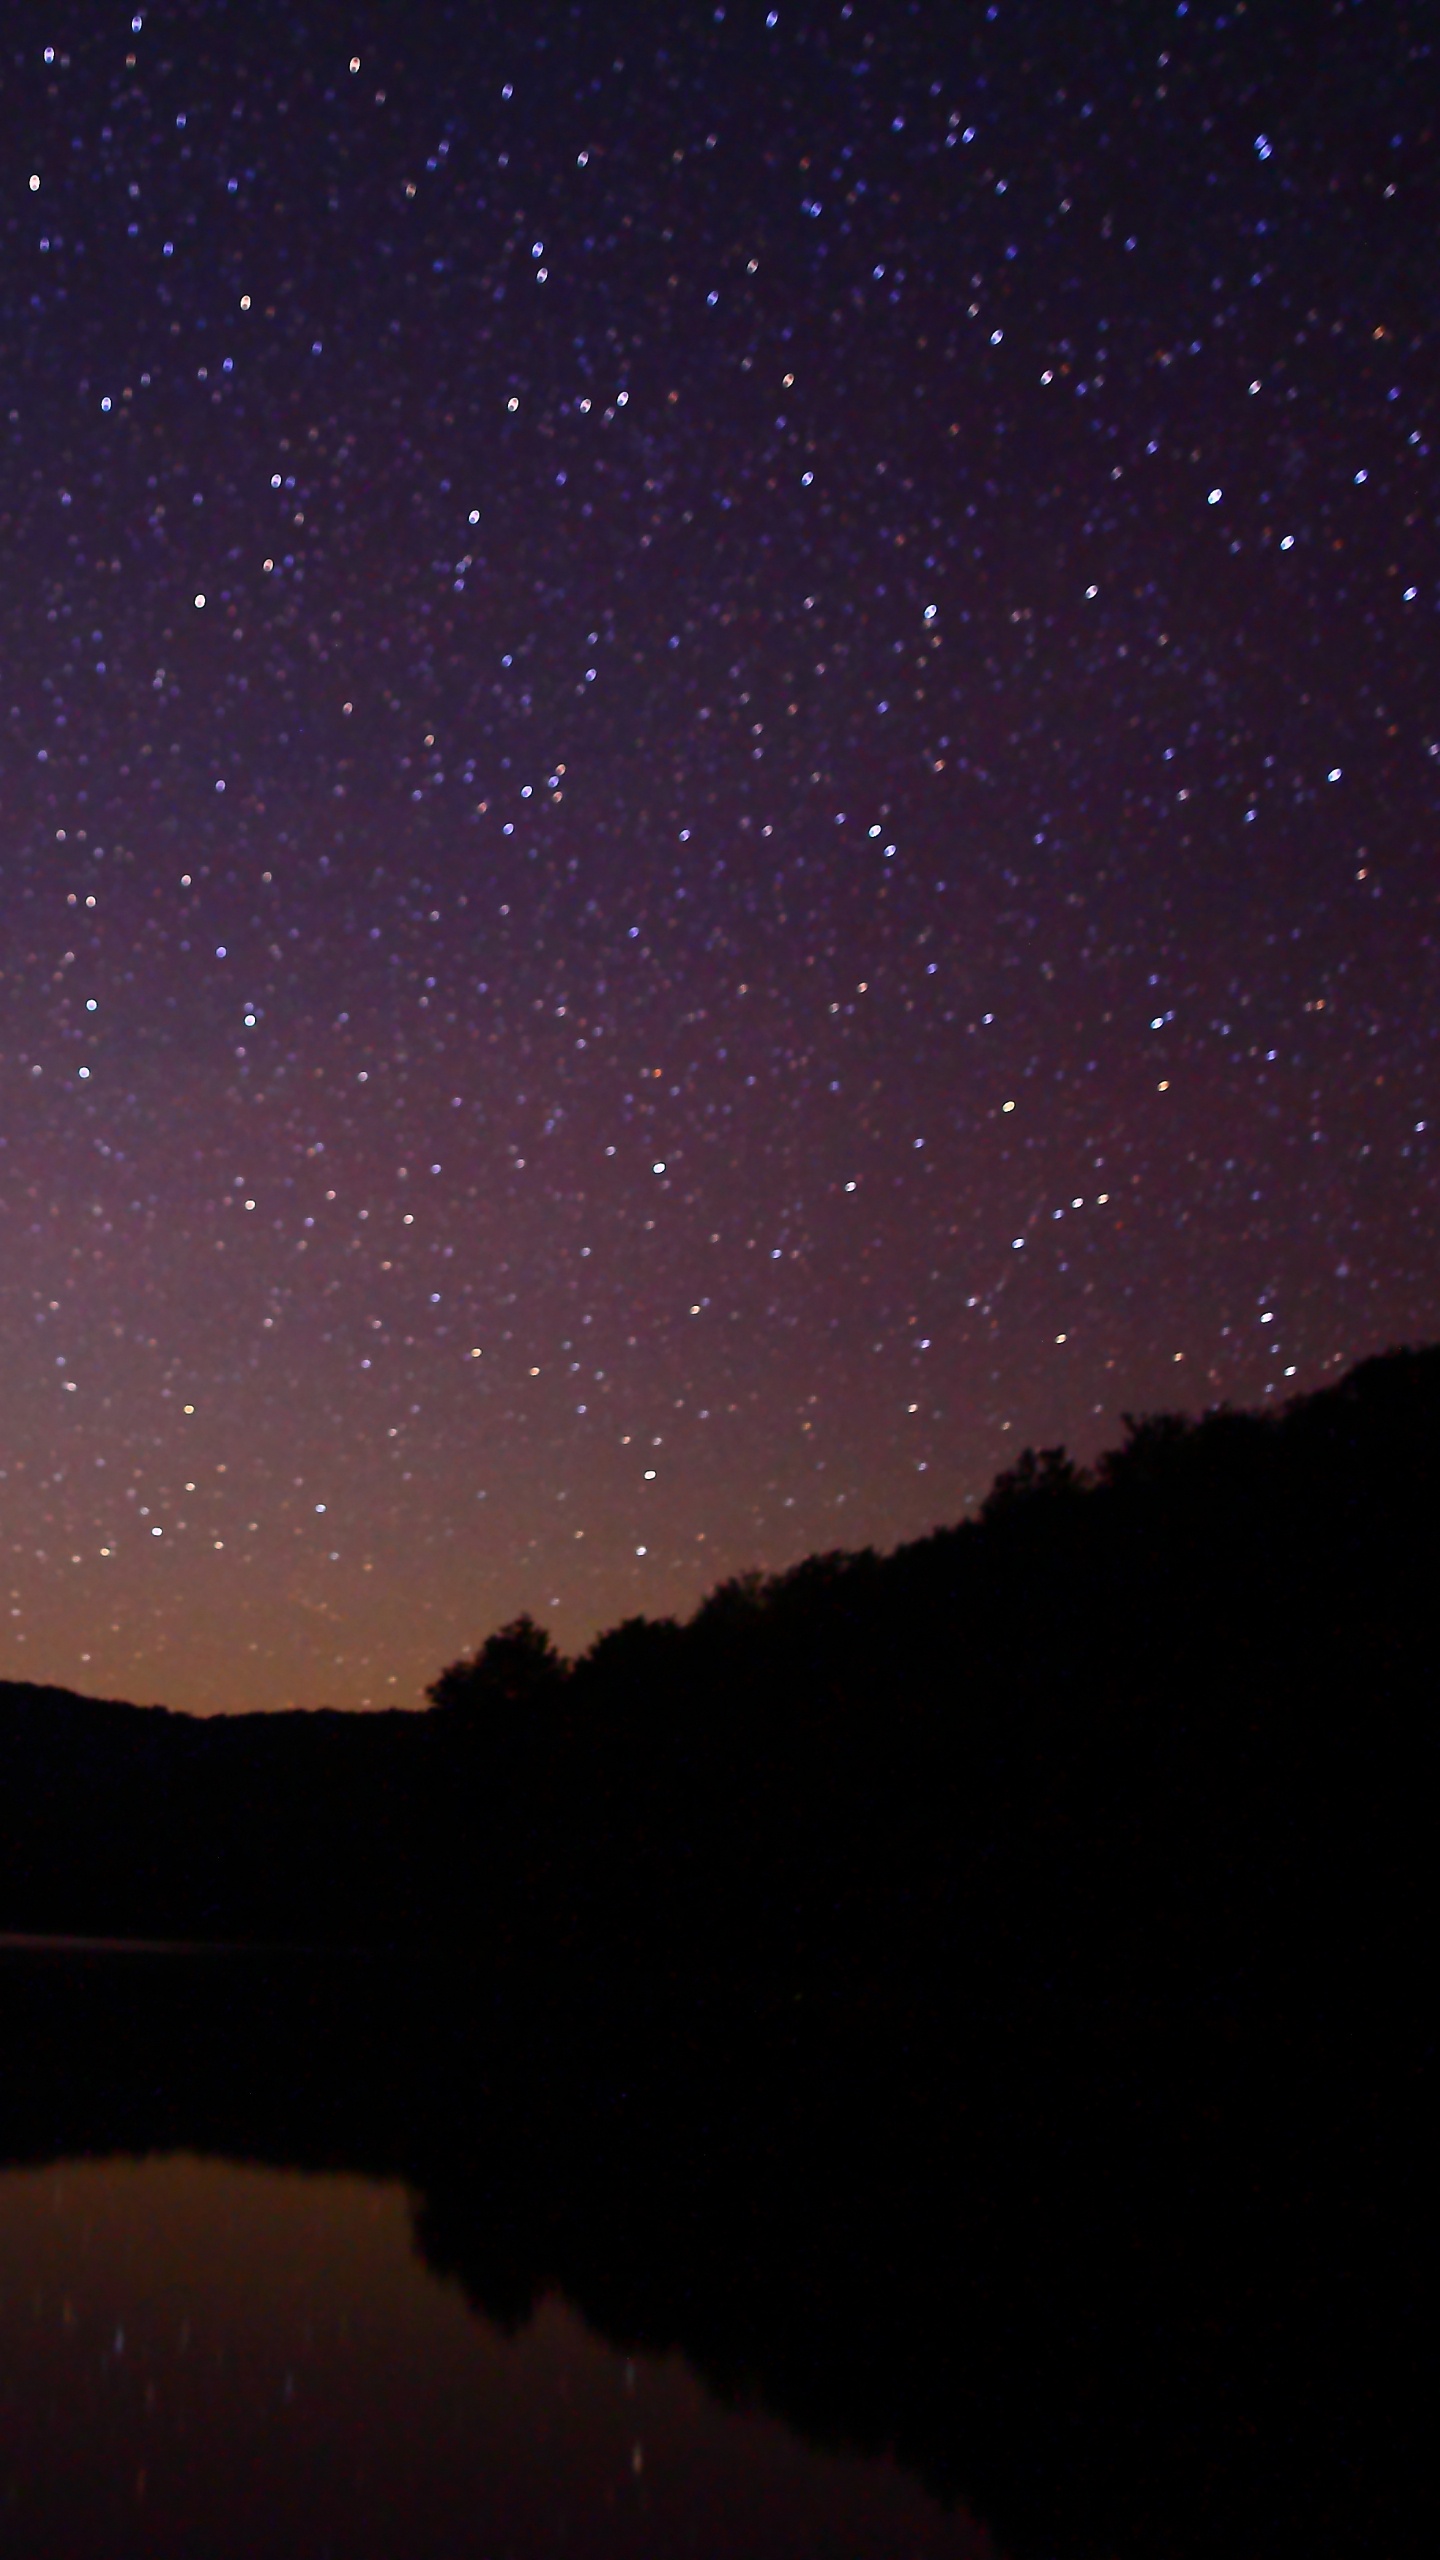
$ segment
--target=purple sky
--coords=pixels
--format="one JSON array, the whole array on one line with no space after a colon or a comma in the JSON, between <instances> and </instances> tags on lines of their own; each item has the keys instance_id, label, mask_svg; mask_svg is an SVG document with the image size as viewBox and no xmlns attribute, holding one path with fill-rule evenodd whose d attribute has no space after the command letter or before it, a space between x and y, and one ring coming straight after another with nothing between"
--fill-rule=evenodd
<instances>
[{"instance_id":1,"label":"purple sky","mask_svg":"<svg viewBox=\"0 0 1440 2560\"><path fill-rule=\"evenodd\" d=\"M1293 1393L1436 1325L1437 636L1434 71L1418 14L1356 7L230 7L100 7L17 14L0 57L0 432L0 1494L2 1673L189 1706L413 1702L441 1664L525 1607L571 1648L630 1611L686 1611L721 1575L839 1545L889 1544L959 1515L1025 1442L1113 1443L1123 1412Z\"/></svg>"}]
</instances>

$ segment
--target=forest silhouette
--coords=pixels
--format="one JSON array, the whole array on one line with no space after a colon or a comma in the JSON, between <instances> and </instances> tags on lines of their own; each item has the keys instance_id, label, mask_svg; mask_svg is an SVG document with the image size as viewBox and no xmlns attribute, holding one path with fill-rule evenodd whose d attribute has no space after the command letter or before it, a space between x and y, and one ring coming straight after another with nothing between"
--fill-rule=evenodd
<instances>
[{"instance_id":1,"label":"forest silhouette","mask_svg":"<svg viewBox=\"0 0 1440 2560\"><path fill-rule=\"evenodd\" d=\"M885 1555L842 1553L722 1584L685 1623L629 1619L571 1664L523 1617L436 1675L428 1713L183 1716L13 1685L0 1689L0 1930L192 1943L178 1960L0 1956L0 2157L180 2146L395 2171L415 2188L418 2245L490 2316L512 2324L556 2286L617 2340L682 2348L720 2390L761 2401L821 2438L884 2447L991 2518L1004 2550L1147 2554L1420 2547L1406 2464L1419 2440L1421 2111L1432 2054L1427 1965L1440 1503L1440 1349L1392 1352L1275 1411L1144 1418L1089 1471L1056 1450L1026 1451L972 1519Z\"/></svg>"},{"instance_id":2,"label":"forest silhouette","mask_svg":"<svg viewBox=\"0 0 1440 2560\"><path fill-rule=\"evenodd\" d=\"M1058 1450L1026 1451L972 1519L894 1551L817 1555L782 1574L723 1582L686 1622L631 1618L566 1665L541 1629L520 1618L435 1679L428 1713L308 1711L201 1718L0 1683L0 1926L13 1931L341 1945L466 1941L504 1962L734 1987L915 2004L1024 1999L1272 1998L1323 1963L1332 2000L1384 1931L1404 1983L1433 1653L1440 1350L1392 1352L1278 1411L1145 1418L1088 1473Z\"/></svg>"}]
</instances>

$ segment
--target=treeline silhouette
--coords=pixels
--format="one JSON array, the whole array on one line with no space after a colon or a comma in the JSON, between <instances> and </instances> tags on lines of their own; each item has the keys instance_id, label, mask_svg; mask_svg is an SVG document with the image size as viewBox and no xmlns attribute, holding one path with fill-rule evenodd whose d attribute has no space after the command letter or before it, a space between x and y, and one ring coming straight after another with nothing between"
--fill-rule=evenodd
<instances>
[{"instance_id":1,"label":"treeline silhouette","mask_svg":"<svg viewBox=\"0 0 1440 2560\"><path fill-rule=\"evenodd\" d=\"M897 1550L816 1556L783 1575L727 1581L684 1623L631 1619L569 1665L523 1620L436 1678L429 1714L308 1712L200 1718L0 1685L0 1926L13 1930L360 1945L464 1941L503 1965L647 1988L944 2010L1030 2003L1266 2002L1296 2031L1318 2002L1363 2011L1411 1996L1435 1623L1440 1350L1389 1353L1278 1412L1148 1418L1087 1475L1058 1451L1026 1452L973 1519Z\"/></svg>"},{"instance_id":2,"label":"treeline silhouette","mask_svg":"<svg viewBox=\"0 0 1440 2560\"><path fill-rule=\"evenodd\" d=\"M762 2402L822 2439L885 2446L988 2517L1011 2555L1420 2548L1421 2228L1430 2175L1421 2125L1434 2045L1426 1994L1440 1506L1440 1350L1391 1353L1277 1412L1143 1420L1088 1474L1056 1451L1026 1452L973 1520L883 1556L840 1554L720 1587L686 1624L630 1620L571 1665L524 1619L437 1675L429 1714L187 1717L14 1687L0 1691L0 1929L249 1943L250 1954L170 1960L0 1957L0 2157L174 2145L398 2172L415 2187L420 2245L491 2316L513 2324L556 2285L618 2341L681 2348L718 2389Z\"/></svg>"}]
</instances>

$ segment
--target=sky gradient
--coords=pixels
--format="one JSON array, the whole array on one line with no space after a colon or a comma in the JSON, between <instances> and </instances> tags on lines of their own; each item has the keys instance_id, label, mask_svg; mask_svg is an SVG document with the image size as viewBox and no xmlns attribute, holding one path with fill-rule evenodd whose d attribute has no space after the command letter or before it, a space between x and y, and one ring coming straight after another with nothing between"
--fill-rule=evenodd
<instances>
[{"instance_id":1,"label":"sky gradient","mask_svg":"<svg viewBox=\"0 0 1440 2560\"><path fill-rule=\"evenodd\" d=\"M960 1515L1027 1440L1094 1454L1134 1411L1276 1398L1436 1331L1437 709L1435 68L1425 14L1365 6L298 7L195 5L12 12L1 62L0 475L0 1674L193 1707L413 1703L441 1665L523 1607L572 1648L631 1611L685 1611L725 1573L913 1535Z\"/></svg>"}]
</instances>

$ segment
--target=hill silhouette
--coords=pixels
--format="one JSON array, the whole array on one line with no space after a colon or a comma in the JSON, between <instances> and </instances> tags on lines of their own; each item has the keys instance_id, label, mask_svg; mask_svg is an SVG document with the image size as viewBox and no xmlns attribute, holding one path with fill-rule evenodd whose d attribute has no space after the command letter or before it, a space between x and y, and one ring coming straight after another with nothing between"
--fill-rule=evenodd
<instances>
[{"instance_id":1,"label":"hill silhouette","mask_svg":"<svg viewBox=\"0 0 1440 2560\"><path fill-rule=\"evenodd\" d=\"M632 1618L569 1666L525 1619L436 1677L431 1714L292 1712L203 1718L0 1683L0 1928L102 1935L372 1945L464 1940L495 1959L594 1975L913 2004L1031 2000L1293 1999L1371 2003L1375 1973L1407 1997L1428 1737L1423 1707L1434 1640L1440 1350L1393 1352L1277 1412L1146 1418L1087 1474L1056 1451L1026 1452L971 1520L894 1551L816 1555L786 1573L723 1583L685 1623Z\"/></svg>"},{"instance_id":2,"label":"hill silhouette","mask_svg":"<svg viewBox=\"0 0 1440 2560\"><path fill-rule=\"evenodd\" d=\"M19 1686L0 1687L0 1930L247 1944L249 1954L168 1961L0 1955L0 2157L181 2145L398 2172L415 2188L418 2244L488 2315L514 2324L554 2285L617 2341L680 2346L721 2391L760 2401L823 2440L893 2447L935 2487L979 2507L1010 2554L1420 2549L1407 2449L1421 2442L1419 2226L1429 2174L1419 2126L1433 2047L1426 1982L1440 1510L1440 1349L1392 1352L1274 1413L1145 1418L1089 1472L1056 1451L1025 1452L972 1520L884 1555L840 1553L720 1586L687 1622L628 1620L571 1665L524 1619L436 1675L431 1712L194 1718Z\"/></svg>"}]
</instances>

